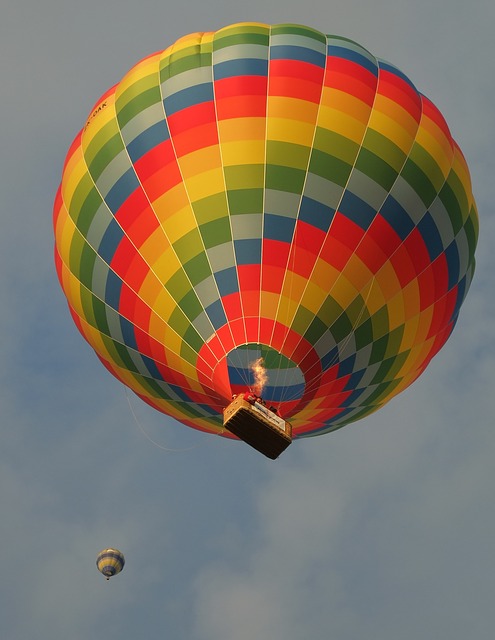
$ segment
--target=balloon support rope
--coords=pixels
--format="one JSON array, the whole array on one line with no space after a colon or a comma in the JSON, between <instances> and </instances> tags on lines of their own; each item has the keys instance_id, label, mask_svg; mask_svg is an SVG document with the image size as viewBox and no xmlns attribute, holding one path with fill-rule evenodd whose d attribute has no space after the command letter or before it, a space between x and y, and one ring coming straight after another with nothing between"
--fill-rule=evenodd
<instances>
[{"instance_id":1,"label":"balloon support rope","mask_svg":"<svg viewBox=\"0 0 495 640\"><path fill-rule=\"evenodd\" d=\"M208 443L204 441L189 447L176 449L166 447L155 441L145 430L138 418L131 403L128 390L126 387L125 392L130 411L139 430L146 439L155 446L160 449L167 452L176 453L186 452L206 446ZM211 436L220 436L227 431L224 427L216 434L212 433Z\"/></svg>"}]
</instances>

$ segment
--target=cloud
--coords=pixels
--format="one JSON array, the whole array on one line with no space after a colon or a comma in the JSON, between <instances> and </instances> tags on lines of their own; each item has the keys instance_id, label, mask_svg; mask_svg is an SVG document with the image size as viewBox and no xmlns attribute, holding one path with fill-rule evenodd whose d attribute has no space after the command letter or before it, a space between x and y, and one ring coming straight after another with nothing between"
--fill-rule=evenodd
<instances>
[{"instance_id":1,"label":"cloud","mask_svg":"<svg viewBox=\"0 0 495 640\"><path fill-rule=\"evenodd\" d=\"M493 301L473 287L474 308L420 381L372 418L316 440L300 443L289 465L275 469L265 484L256 486L254 526L242 533L237 541L237 552L223 561L208 563L199 571L195 585L196 637L242 640L251 636L275 638L323 637L356 638L366 634L384 639L430 637L464 638L467 632L488 639L491 626L482 614L490 588L489 571L484 571L483 558L490 556L490 533L495 523L491 504L492 455L495 445L495 434L492 427L495 404L489 385L495 366L494 349L482 347L484 319L493 311ZM474 346L479 356L466 370L465 354Z\"/></svg>"}]
</instances>

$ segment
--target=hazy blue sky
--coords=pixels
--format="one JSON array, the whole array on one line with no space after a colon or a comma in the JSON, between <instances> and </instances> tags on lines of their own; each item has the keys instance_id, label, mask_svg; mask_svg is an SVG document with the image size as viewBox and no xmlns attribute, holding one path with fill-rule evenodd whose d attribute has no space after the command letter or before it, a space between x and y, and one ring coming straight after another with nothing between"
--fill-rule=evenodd
<instances>
[{"instance_id":1,"label":"hazy blue sky","mask_svg":"<svg viewBox=\"0 0 495 640\"><path fill-rule=\"evenodd\" d=\"M0 629L2 640L176 639L181 640L439 640L493 640L495 623L495 517L493 498L495 479L495 295L494 134L495 102L494 0L344 0L336 2L198 0L169 3L152 0L7 0L0 17L1 124L0 129L1 444L0 449ZM66 151L95 101L137 61L192 31L208 31L241 20L302 23L351 38L401 68L443 112L470 165L481 221L477 274L453 336L420 381L375 416L327 436L295 443L274 463L248 447L188 430L130 398L131 405L147 435L165 448L155 447L136 425L124 389L108 375L72 324L53 268L52 207ZM122 548L128 561L122 575L108 583L96 572L95 554L106 545Z\"/></svg>"}]
</instances>

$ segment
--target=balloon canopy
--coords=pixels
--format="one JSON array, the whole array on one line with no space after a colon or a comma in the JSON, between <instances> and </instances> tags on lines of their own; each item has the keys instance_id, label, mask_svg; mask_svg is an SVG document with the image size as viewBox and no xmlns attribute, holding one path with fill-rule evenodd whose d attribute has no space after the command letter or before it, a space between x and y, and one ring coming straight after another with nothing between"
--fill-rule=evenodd
<instances>
[{"instance_id":1,"label":"balloon canopy","mask_svg":"<svg viewBox=\"0 0 495 640\"><path fill-rule=\"evenodd\" d=\"M108 580L115 575L121 572L125 563L124 555L118 549L110 548L106 548L99 552L96 563L98 569L106 578Z\"/></svg>"},{"instance_id":2,"label":"balloon canopy","mask_svg":"<svg viewBox=\"0 0 495 640\"><path fill-rule=\"evenodd\" d=\"M69 150L54 207L56 269L76 325L108 370L150 405L191 427L222 434L222 411L233 396L253 386L291 422L294 438L329 432L374 412L415 380L450 336L474 273L478 220L467 165L439 110L395 66L377 58L356 42L300 25L241 23L212 32L191 34L138 63L97 102Z\"/></svg>"}]
</instances>

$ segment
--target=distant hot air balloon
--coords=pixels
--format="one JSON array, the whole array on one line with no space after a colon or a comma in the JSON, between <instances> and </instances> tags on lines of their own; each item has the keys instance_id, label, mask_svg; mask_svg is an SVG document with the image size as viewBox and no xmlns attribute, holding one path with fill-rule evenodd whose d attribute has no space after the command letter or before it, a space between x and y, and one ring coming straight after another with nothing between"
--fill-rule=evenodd
<instances>
[{"instance_id":1,"label":"distant hot air balloon","mask_svg":"<svg viewBox=\"0 0 495 640\"><path fill-rule=\"evenodd\" d=\"M265 375L263 398L290 421L294 438L327 433L374 412L416 380L449 337L473 277L478 221L467 165L440 112L401 71L350 40L298 25L241 23L208 33L194 33L141 61L97 102L69 150L54 208L57 271L75 323L109 371L153 407L193 428L224 434L222 412L231 399L256 383L250 365L262 358Z\"/></svg>"},{"instance_id":2,"label":"distant hot air balloon","mask_svg":"<svg viewBox=\"0 0 495 640\"><path fill-rule=\"evenodd\" d=\"M106 578L108 580L113 576L121 572L125 563L124 555L119 550L112 548L106 548L99 552L96 563L98 569Z\"/></svg>"}]
</instances>

